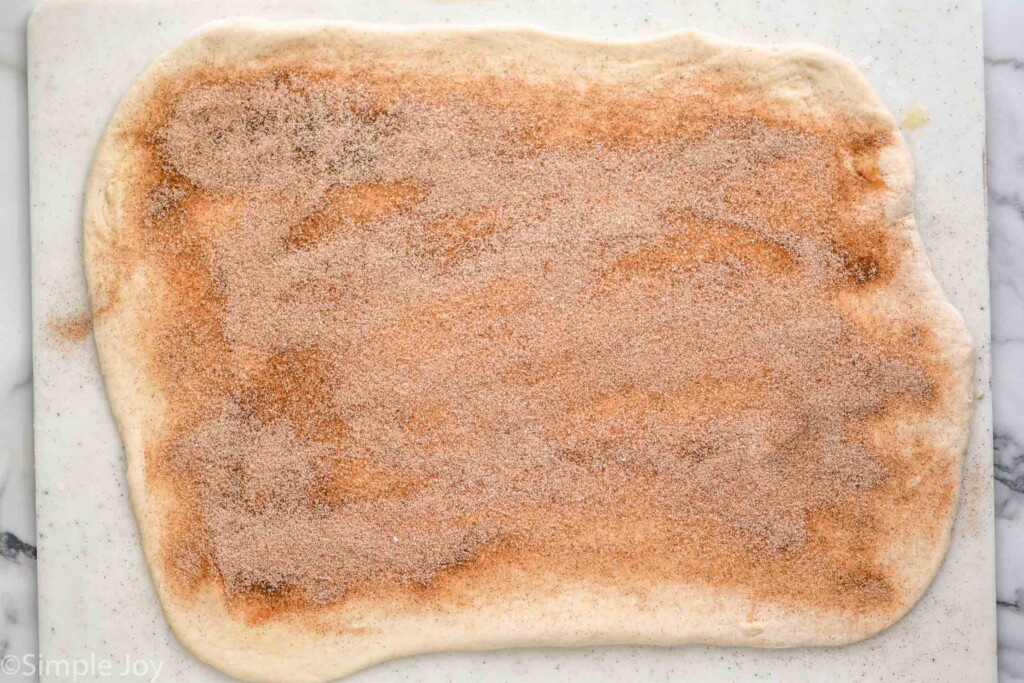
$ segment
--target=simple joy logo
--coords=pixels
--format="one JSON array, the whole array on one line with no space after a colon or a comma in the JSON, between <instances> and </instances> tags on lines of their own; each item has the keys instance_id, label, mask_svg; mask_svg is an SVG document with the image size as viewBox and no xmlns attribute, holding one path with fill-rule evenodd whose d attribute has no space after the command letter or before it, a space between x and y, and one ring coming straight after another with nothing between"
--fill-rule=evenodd
<instances>
[{"instance_id":1,"label":"simple joy logo","mask_svg":"<svg viewBox=\"0 0 1024 683\"><path fill-rule=\"evenodd\" d=\"M76 658L53 658L43 657L37 654L27 654L22 656L8 655L0 659L0 672L6 677L46 677L52 680L76 682L82 680L94 680L98 678L125 679L132 681L146 681L154 683L159 679L164 665L163 661L138 658L128 655L121 658L106 658L92 654L86 657Z\"/></svg>"}]
</instances>

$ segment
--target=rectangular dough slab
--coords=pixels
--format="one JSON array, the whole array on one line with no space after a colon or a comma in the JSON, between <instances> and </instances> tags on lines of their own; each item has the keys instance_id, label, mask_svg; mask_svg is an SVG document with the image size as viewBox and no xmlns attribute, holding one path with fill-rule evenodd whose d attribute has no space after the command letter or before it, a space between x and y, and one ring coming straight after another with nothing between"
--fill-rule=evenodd
<instances>
[{"instance_id":1,"label":"rectangular dough slab","mask_svg":"<svg viewBox=\"0 0 1024 683\"><path fill-rule=\"evenodd\" d=\"M163 659L169 680L185 679L191 667L217 678L180 650L161 620L142 565L124 497L120 448L108 418L91 348L59 346L46 336L49 319L79 310L81 291L78 237L68 225L78 225L81 178L66 170L86 167L100 129L124 89L148 60L208 19L229 14L263 14L256 3L217 8L196 5L186 13L161 3L145 8L57 2L38 14L32 28L33 213L39 434L42 649L45 657L73 657L95 652L101 656ZM993 670L990 489L986 423L989 411L987 397L978 405L960 515L949 560L921 606L889 632L858 646L822 651L758 652L695 648L668 650L623 648L562 652L519 651L420 657L375 668L352 680L384 680L396 670L414 680L451 676L533 675L543 680L608 678L641 669L642 678L684 671L698 680L733 680L766 671L780 680L817 680L842 668L846 680L876 680L882 660L905 680L980 680ZM898 117L911 104L958 100L958 107L910 137L919 170L918 216L924 238L946 291L967 318L980 350L979 387L987 384L987 330L983 203L981 176L980 54L973 68L946 66L960 81L960 92L954 96L932 60L884 62L875 46L876 61L867 73ZM607 25L582 26L573 13L518 15L495 5L432 5L398 15L404 19L434 20L457 16L468 21L525 20L553 29L626 37L691 24L736 39L821 42L859 60L866 52L854 43L832 43L827 32L783 30L790 17L762 17L770 27L777 20L780 30L767 35L738 19L751 13L724 9L717 19L737 17L733 26L665 12L661 22L645 25L637 10L603 13ZM311 5L297 15L392 21L395 15L378 6L373 16L345 7L329 13ZM909 93L886 87L888 79L921 78L934 67L933 90L921 89L916 100L899 101ZM904 33L876 36L906 49L917 27L909 26ZM954 150L941 142L945 138L974 140L978 154L970 160L965 142ZM950 652L958 655L932 670L932 659ZM49 535L52 523L67 529L64 537ZM109 587L109 595L92 588L92 582ZM54 91L43 84L64 77ZM59 173L47 177L40 172L52 168ZM94 511L106 502L103 517Z\"/></svg>"}]
</instances>

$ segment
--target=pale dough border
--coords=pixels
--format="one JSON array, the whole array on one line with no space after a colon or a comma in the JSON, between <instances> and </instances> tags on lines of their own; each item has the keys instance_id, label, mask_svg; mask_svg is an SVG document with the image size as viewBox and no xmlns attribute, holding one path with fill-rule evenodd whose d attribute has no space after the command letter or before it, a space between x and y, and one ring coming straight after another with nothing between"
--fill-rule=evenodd
<instances>
[{"instance_id":1,"label":"pale dough border","mask_svg":"<svg viewBox=\"0 0 1024 683\"><path fill-rule=\"evenodd\" d=\"M161 291L153 273L137 270L121 291L117 309L95 319L95 337L110 404L125 446L131 499L149 566L167 619L182 643L202 660L238 678L255 681L328 681L390 658L432 651L537 645L568 646L621 643L670 645L692 643L761 646L835 645L859 640L883 630L910 609L930 585L948 546L955 506L949 509L944 533L939 540L907 538L889 554L902 579L901 609L878 617L853 619L826 612L756 604L741 595L677 586L654 586L641 611L636 596L613 588L587 585L559 586L557 591L544 591L539 579L523 586L503 584L502 600L425 617L388 617L380 605L354 604L324 617L317 633L297 620L248 626L230 619L215 591L207 591L194 601L181 601L168 587L158 559L163 501L159 491L147 490L143 456L149 436L158 432L163 419L163 398L143 370L148 302ZM248 18L210 23L189 40L157 59L124 97L99 147L86 189L84 258L94 311L106 304L104 284L113 276L110 254L125 223L119 209L135 160L124 135L163 79L203 66L246 68L301 57L328 66L359 49L397 70L416 52L418 72L434 70L455 78L471 63L473 73L514 71L525 78L578 77L618 79L669 78L679 70L703 69L769 91L781 109L808 116L840 112L854 120L896 131L895 144L883 152L881 169L889 191L887 211L893 230L904 236L911 254L884 293L863 314L931 320L958 389L927 424L906 425L908 438L924 438L959 471L967 442L972 398L973 346L961 316L946 299L932 273L912 217L912 161L887 109L849 60L813 45L761 47L724 41L689 30L636 41L583 39L522 27L387 27L339 22L273 22Z\"/></svg>"}]
</instances>

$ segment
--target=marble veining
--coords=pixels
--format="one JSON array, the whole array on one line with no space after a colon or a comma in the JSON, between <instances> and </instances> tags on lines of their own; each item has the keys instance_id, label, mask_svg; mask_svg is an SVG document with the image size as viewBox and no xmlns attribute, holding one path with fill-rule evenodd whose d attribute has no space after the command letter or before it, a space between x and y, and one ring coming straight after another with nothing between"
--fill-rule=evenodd
<instances>
[{"instance_id":1,"label":"marble veining","mask_svg":"<svg viewBox=\"0 0 1024 683\"><path fill-rule=\"evenodd\" d=\"M10 654L18 657L37 650L35 579L35 520L33 500L31 330L29 271L28 176L26 92L25 19L34 2L30 0L12 0L0 12L0 147L4 152L0 157L0 292L0 414L0 657Z\"/></svg>"},{"instance_id":2,"label":"marble veining","mask_svg":"<svg viewBox=\"0 0 1024 683\"><path fill-rule=\"evenodd\" d=\"M997 572L997 602L1000 679L1003 683L1024 681L1024 45L1019 28L1024 25L1024 3L1012 0L990 0L985 4L986 58L986 94L988 137L988 181L990 244L990 275L992 306L992 379Z\"/></svg>"},{"instance_id":3,"label":"marble veining","mask_svg":"<svg viewBox=\"0 0 1024 683\"><path fill-rule=\"evenodd\" d=\"M1024 44L1020 32L1024 22L1024 3L1019 0L985 0L985 64L988 129L988 171L994 427L994 459L1000 683L1024 683ZM0 17L0 150L0 244L0 314L0 458L0 657L36 652L35 561L36 556L32 456L32 394L28 225L25 21L36 0L5 0Z\"/></svg>"}]
</instances>

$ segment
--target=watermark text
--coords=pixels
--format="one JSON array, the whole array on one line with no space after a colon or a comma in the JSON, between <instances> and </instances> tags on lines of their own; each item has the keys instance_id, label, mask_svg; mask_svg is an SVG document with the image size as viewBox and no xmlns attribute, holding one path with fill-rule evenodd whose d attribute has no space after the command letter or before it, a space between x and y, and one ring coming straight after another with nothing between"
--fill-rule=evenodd
<instances>
[{"instance_id":1,"label":"watermark text","mask_svg":"<svg viewBox=\"0 0 1024 683\"><path fill-rule=\"evenodd\" d=\"M164 662L159 660L140 658L129 655L120 658L104 657L95 654L77 658L46 657L35 654L26 654L21 656L9 655L0 658L0 673L7 677L46 677L51 680L76 682L106 678L116 679L120 678L132 681L147 681L151 683L158 681L163 670Z\"/></svg>"}]
</instances>

